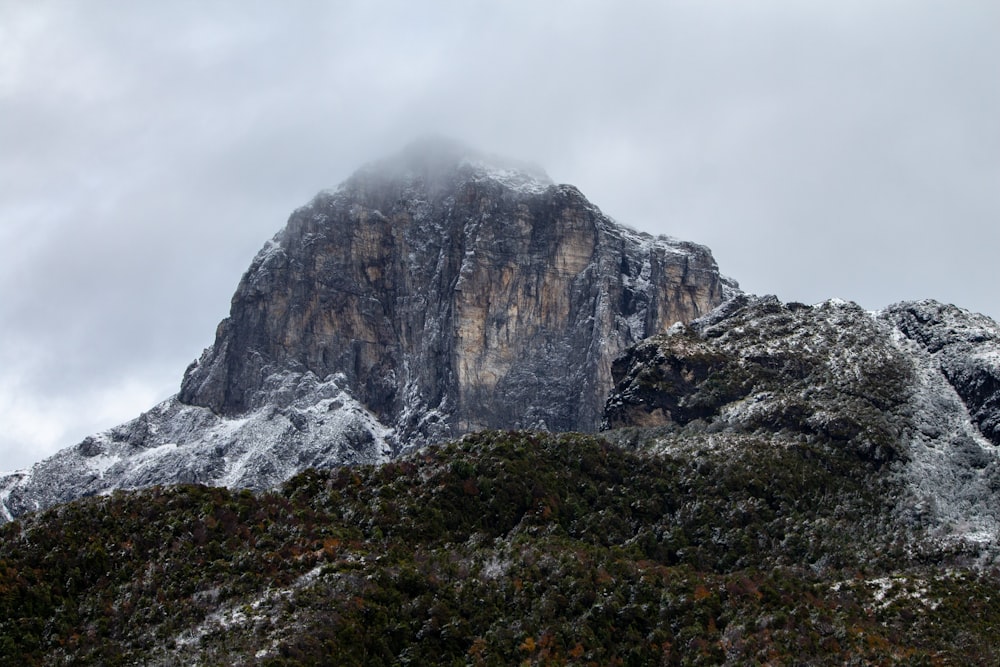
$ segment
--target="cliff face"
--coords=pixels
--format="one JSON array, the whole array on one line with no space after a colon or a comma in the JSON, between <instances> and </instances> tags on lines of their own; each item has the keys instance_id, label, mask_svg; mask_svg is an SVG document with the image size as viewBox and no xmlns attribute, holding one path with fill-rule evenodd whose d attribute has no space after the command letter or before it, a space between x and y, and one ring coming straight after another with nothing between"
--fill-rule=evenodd
<instances>
[{"instance_id":1,"label":"cliff face","mask_svg":"<svg viewBox=\"0 0 1000 667\"><path fill-rule=\"evenodd\" d=\"M456 146L435 142L414 146L395 159L363 169L334 192L324 193L293 214L288 225L254 261L234 295L230 317L220 325L215 343L185 375L179 400L231 417L269 402L268 378L278 371L311 372L320 378L343 371L361 403L394 428L396 447L414 445L480 428L541 427L559 431L596 429L611 380L611 361L631 343L712 310L733 287L721 278L710 252L702 246L639 234L613 223L572 186L552 184L542 175L473 157Z\"/></svg>"},{"instance_id":2,"label":"cliff face","mask_svg":"<svg viewBox=\"0 0 1000 667\"><path fill-rule=\"evenodd\" d=\"M448 142L432 141L413 145L397 157L363 168L336 190L323 193L292 215L287 225L256 257L237 288L229 317L220 324L214 344L186 371L179 394L134 420L89 438L24 471L0 478L0 520L83 496L176 482L256 488L269 488L308 467L382 462L403 450L483 427L595 430L611 383L611 361L637 340L708 312L738 288L720 275L709 251L703 246L640 234L615 224L571 186L553 184L536 169L485 158Z\"/></svg>"}]
</instances>

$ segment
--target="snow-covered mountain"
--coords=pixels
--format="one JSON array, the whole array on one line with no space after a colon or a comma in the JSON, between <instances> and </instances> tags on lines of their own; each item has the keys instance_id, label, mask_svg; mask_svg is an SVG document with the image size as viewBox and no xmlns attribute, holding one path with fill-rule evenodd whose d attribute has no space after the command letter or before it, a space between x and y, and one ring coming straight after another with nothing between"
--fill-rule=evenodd
<instances>
[{"instance_id":1,"label":"snow-covered mountain","mask_svg":"<svg viewBox=\"0 0 1000 667\"><path fill-rule=\"evenodd\" d=\"M640 343L615 364L616 388L608 402L604 428L648 427L653 449L696 451L700 448L739 447L746 437L764 434L778 446L811 443L846 451L874 465L885 476L902 484L896 503L897 522L931 534L937 545L971 550L992 561L1000 554L1000 327L988 317L933 301L900 303L872 313L852 303L835 299L812 306L781 303L773 297L739 296L707 316Z\"/></svg>"},{"instance_id":2,"label":"snow-covered mountain","mask_svg":"<svg viewBox=\"0 0 1000 667\"><path fill-rule=\"evenodd\" d=\"M59 502L118 489L181 482L256 488L268 487L307 467L383 461L402 451L481 428L597 429L611 381L611 362L629 346L676 323L702 316L738 290L735 283L721 276L709 250L696 244L638 233L611 220L572 186L554 184L536 167L481 154L444 139L430 139L412 144L398 155L364 167L335 190L322 193L291 215L286 227L264 246L238 285L229 317L219 325L215 343L185 372L179 394L132 421L86 439L27 470L0 477L0 515L6 519Z\"/></svg>"}]
</instances>

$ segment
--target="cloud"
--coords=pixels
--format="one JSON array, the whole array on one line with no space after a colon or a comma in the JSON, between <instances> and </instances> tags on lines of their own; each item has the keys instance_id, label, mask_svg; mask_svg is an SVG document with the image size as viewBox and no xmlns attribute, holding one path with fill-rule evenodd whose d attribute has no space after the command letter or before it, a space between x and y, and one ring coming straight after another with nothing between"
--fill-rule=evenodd
<instances>
[{"instance_id":1,"label":"cloud","mask_svg":"<svg viewBox=\"0 0 1000 667\"><path fill-rule=\"evenodd\" d=\"M995 2L759 2L337 2L116 3L94 2L0 3L0 346L0 413L16 426L0 437L0 469L24 465L88 432L136 416L136 398L163 397L176 389L186 364L209 344L242 272L258 248L280 228L292 210L358 168L429 132L447 133L480 149L538 163L557 181L573 183L606 212L631 226L709 244L724 270L749 290L809 302L840 295L874 309L900 299L933 297L1000 316L994 248L1000 246L1000 125L1000 50L993 34L1000 12Z\"/></svg>"},{"instance_id":2,"label":"cloud","mask_svg":"<svg viewBox=\"0 0 1000 667\"><path fill-rule=\"evenodd\" d=\"M135 417L168 396L159 393L149 380L138 375L120 378L110 383L92 382L90 391L83 393L71 392L33 391L29 383L22 383L7 370L0 378L0 420L4 425L4 456L8 461L24 462L1 469L8 471L42 459L52 452L53 442L64 446L79 442L86 436L123 420L123 415Z\"/></svg>"}]
</instances>

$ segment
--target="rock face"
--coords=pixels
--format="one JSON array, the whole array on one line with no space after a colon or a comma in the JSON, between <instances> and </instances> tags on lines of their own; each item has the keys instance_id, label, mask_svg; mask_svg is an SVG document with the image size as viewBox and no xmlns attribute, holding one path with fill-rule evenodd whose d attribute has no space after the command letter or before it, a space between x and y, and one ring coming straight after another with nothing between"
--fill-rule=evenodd
<instances>
[{"instance_id":1,"label":"rock face","mask_svg":"<svg viewBox=\"0 0 1000 667\"><path fill-rule=\"evenodd\" d=\"M980 432L994 444L1000 446L1000 349L1000 329L994 321L985 316L968 312L956 307L929 301L898 304L887 309L885 316L909 340L936 362L942 373L963 401Z\"/></svg>"},{"instance_id":2,"label":"rock face","mask_svg":"<svg viewBox=\"0 0 1000 667\"><path fill-rule=\"evenodd\" d=\"M612 222L570 185L552 185L544 175L487 161L447 142L434 141L412 146L399 157L362 170L333 192L323 194L293 214L287 226L255 260L236 291L230 317L220 325L215 343L185 375L179 400L227 416L239 415L269 402L268 378L277 371L310 372L321 378L343 371L359 401L395 430L394 447L400 449L478 429L522 427L588 431L597 428L611 379L611 361L628 346L679 321L689 321L716 307L735 286L721 277L709 251L702 246L639 234Z\"/></svg>"},{"instance_id":3,"label":"rock face","mask_svg":"<svg viewBox=\"0 0 1000 667\"><path fill-rule=\"evenodd\" d=\"M596 430L611 381L611 362L627 347L676 323L704 315L739 289L720 275L710 252L702 246L638 233L614 223L572 186L552 184L538 169L483 156L444 140L429 140L412 145L396 157L363 168L334 191L324 192L292 215L287 225L254 259L234 295L230 316L219 325L214 343L186 372L178 395L133 421L89 438L22 472L0 479L0 516L7 519L58 502L115 489L181 482L260 488L271 486L306 467L383 461L403 450L485 427Z\"/></svg>"},{"instance_id":4,"label":"rock face","mask_svg":"<svg viewBox=\"0 0 1000 667\"><path fill-rule=\"evenodd\" d=\"M738 296L708 316L638 344L612 366L616 385L607 403L604 428L655 427L665 446L682 441L729 442L734 435L780 435L784 440L817 443L845 451L903 481L905 492L898 501L898 514L905 523L929 530L943 541L970 544L996 558L1000 556L1000 449L997 435L1000 395L1000 326L987 317L929 300L897 304L873 314L852 303L834 300L811 306L783 304L773 297Z\"/></svg>"}]
</instances>

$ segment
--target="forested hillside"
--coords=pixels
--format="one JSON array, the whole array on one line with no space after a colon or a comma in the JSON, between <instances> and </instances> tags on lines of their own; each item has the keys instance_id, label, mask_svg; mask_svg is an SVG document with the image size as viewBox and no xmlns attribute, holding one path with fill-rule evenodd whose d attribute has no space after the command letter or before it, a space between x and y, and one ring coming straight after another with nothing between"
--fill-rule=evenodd
<instances>
[{"instance_id":1,"label":"forested hillside","mask_svg":"<svg viewBox=\"0 0 1000 667\"><path fill-rule=\"evenodd\" d=\"M856 452L778 435L727 436L726 442L692 439L672 453L650 454L642 447L650 431L626 430L600 437L489 431L419 452L389 464L304 472L275 492L257 494L191 485L150 489L79 501L5 525L0 534L0 655L21 664L388 664L672 664L995 664L1000 611L996 574L964 567L976 553L932 548L933 541L900 526L892 517L897 483Z\"/></svg>"}]
</instances>

